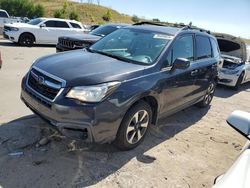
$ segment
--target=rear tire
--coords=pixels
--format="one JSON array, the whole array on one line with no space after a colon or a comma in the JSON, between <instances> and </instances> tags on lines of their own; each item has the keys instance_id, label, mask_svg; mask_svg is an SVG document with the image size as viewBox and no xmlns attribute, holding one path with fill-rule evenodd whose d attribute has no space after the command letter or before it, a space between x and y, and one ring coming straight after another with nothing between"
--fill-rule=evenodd
<instances>
[{"instance_id":1,"label":"rear tire","mask_svg":"<svg viewBox=\"0 0 250 188\"><path fill-rule=\"evenodd\" d=\"M136 104L131 108L128 111L124 117L124 118L120 126L118 131L117 136L114 142L115 146L119 148L121 150L128 150L132 149L136 147L142 142L146 135L148 129L151 123L152 117L152 112L151 108L149 104L143 101L140 101L140 102Z\"/></svg>"},{"instance_id":2,"label":"rear tire","mask_svg":"<svg viewBox=\"0 0 250 188\"><path fill-rule=\"evenodd\" d=\"M35 41L35 39L33 35L28 33L26 33L22 34L19 38L19 43L21 46L25 46L29 47L33 46L33 45Z\"/></svg>"},{"instance_id":3,"label":"rear tire","mask_svg":"<svg viewBox=\"0 0 250 188\"><path fill-rule=\"evenodd\" d=\"M214 81L210 83L208 88L207 89L206 93L203 98L202 101L201 101L198 103L196 105L201 108L205 108L209 106L213 98L216 86L216 81L215 83Z\"/></svg>"},{"instance_id":4,"label":"rear tire","mask_svg":"<svg viewBox=\"0 0 250 188\"><path fill-rule=\"evenodd\" d=\"M234 90L238 91L237 90L239 89L244 77L244 72L242 72L239 77L237 81L235 87L234 85Z\"/></svg>"}]
</instances>

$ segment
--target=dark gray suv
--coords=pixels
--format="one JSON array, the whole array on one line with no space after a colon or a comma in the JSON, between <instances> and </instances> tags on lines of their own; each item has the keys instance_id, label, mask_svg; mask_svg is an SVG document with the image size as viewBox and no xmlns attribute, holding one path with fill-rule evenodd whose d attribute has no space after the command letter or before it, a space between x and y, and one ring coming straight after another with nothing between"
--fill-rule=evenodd
<instances>
[{"instance_id":1,"label":"dark gray suv","mask_svg":"<svg viewBox=\"0 0 250 188\"><path fill-rule=\"evenodd\" d=\"M192 105L196 104L201 107L207 107L212 100L217 80L217 68L220 58L220 54L216 39L206 31L189 27L180 28L149 25L135 25L120 29L108 35L87 49L83 49L46 56L35 61L28 73L23 79L21 97L25 104L34 112L60 130L66 135L73 136L91 142L105 143L112 142L121 149L125 150L132 149L142 142L150 125L156 125L159 119Z\"/></svg>"}]
</instances>

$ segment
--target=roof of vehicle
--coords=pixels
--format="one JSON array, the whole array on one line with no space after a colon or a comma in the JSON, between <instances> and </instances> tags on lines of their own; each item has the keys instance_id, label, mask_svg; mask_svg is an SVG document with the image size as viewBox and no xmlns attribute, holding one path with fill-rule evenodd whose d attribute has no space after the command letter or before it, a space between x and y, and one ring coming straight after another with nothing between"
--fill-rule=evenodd
<instances>
[{"instance_id":1,"label":"roof of vehicle","mask_svg":"<svg viewBox=\"0 0 250 188\"><path fill-rule=\"evenodd\" d=\"M120 27L124 27L131 26L129 24L119 23L112 23L110 24L99 25L102 26L107 26Z\"/></svg>"},{"instance_id":2,"label":"roof of vehicle","mask_svg":"<svg viewBox=\"0 0 250 188\"><path fill-rule=\"evenodd\" d=\"M182 31L184 32L185 31L198 33L202 33L209 36L213 37L214 36L210 35L210 31L205 30L197 27L187 26L181 27L167 26L156 23L142 22L142 24L138 23L139 24L135 24L132 26L128 28L135 28L135 27L140 29L154 31L154 32L165 33L173 36Z\"/></svg>"},{"instance_id":3,"label":"roof of vehicle","mask_svg":"<svg viewBox=\"0 0 250 188\"><path fill-rule=\"evenodd\" d=\"M77 23L81 23L75 20L64 19L56 18L51 18L41 17L38 19L47 20L52 20L61 21L65 21Z\"/></svg>"},{"instance_id":4,"label":"roof of vehicle","mask_svg":"<svg viewBox=\"0 0 250 188\"><path fill-rule=\"evenodd\" d=\"M144 30L148 30L150 31L164 33L172 35L174 35L181 30L179 29L181 28L173 27L160 26L152 25L135 25L127 27L130 28L136 28Z\"/></svg>"}]
</instances>

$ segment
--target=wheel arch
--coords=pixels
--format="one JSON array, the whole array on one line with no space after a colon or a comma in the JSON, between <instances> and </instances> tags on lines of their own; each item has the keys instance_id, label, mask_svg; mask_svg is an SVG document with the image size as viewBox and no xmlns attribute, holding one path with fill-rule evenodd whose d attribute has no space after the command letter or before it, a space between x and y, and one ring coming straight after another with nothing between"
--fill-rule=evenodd
<instances>
[{"instance_id":1,"label":"wheel arch","mask_svg":"<svg viewBox=\"0 0 250 188\"><path fill-rule=\"evenodd\" d=\"M20 35L18 39L18 42L20 42L20 39L22 35L27 34L31 35L34 39L34 42L36 42L36 38L34 34L30 32L24 32L21 34Z\"/></svg>"},{"instance_id":2,"label":"wheel arch","mask_svg":"<svg viewBox=\"0 0 250 188\"><path fill-rule=\"evenodd\" d=\"M150 122L154 125L158 124L157 123L158 118L158 114L159 104L157 100L154 96L149 95L145 95L140 97L135 100L134 101L130 106L127 111L129 111L133 106L137 104L141 101L143 101L147 103L148 103L151 108L152 112L152 122Z\"/></svg>"}]
</instances>

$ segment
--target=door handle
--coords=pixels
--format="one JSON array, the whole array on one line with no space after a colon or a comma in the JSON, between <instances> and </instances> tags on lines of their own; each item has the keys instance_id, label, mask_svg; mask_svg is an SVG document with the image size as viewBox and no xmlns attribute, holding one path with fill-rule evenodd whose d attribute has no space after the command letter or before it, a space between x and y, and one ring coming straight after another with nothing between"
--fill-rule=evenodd
<instances>
[{"instance_id":1,"label":"door handle","mask_svg":"<svg viewBox=\"0 0 250 188\"><path fill-rule=\"evenodd\" d=\"M191 71L191 76L194 76L198 74L198 69Z\"/></svg>"}]
</instances>

